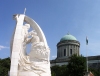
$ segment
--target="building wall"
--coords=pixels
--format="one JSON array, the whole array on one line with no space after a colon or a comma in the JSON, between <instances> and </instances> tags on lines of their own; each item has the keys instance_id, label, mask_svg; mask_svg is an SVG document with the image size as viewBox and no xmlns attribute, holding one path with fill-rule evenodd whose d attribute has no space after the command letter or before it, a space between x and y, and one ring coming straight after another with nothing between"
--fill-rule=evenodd
<instances>
[{"instance_id":1,"label":"building wall","mask_svg":"<svg viewBox=\"0 0 100 76\"><path fill-rule=\"evenodd\" d=\"M65 57L69 57L73 55L74 54L80 55L79 54L80 49L79 51L80 47L80 43L77 41L73 40L69 40L67 41L63 41L58 43L57 46L57 58L61 58L67 56Z\"/></svg>"},{"instance_id":2,"label":"building wall","mask_svg":"<svg viewBox=\"0 0 100 76\"><path fill-rule=\"evenodd\" d=\"M57 65L62 66L63 65L67 65L69 63L67 62L63 62L59 63L53 63L52 62L51 67Z\"/></svg>"},{"instance_id":3,"label":"building wall","mask_svg":"<svg viewBox=\"0 0 100 76\"><path fill-rule=\"evenodd\" d=\"M79 55L80 53L80 42L78 41L72 40L69 40L65 41L61 41L57 43L57 58L55 60L51 60L51 66L59 65L59 66L63 65L67 65L68 64L68 60L65 61L65 59L68 59L71 55L71 48L72 50L72 55L75 54ZM97 66L98 69L98 64L100 64L100 56L91 56L91 58L90 56L88 60L90 60L88 62L89 66ZM63 51L66 50L66 52ZM59 61L60 58L61 61ZM55 61L58 60L57 62ZM65 54L64 55L64 53L65 53ZM63 62L63 60L64 60L64 61ZM100 67L99 66L99 68L100 68Z\"/></svg>"},{"instance_id":4,"label":"building wall","mask_svg":"<svg viewBox=\"0 0 100 76\"><path fill-rule=\"evenodd\" d=\"M88 64L90 68L96 68L96 69L100 68L100 56L92 56L88 57ZM66 61L62 60L65 59L65 58L63 58L61 59L59 60L61 61L57 60L59 61L55 60L51 60L51 67L57 65L61 66L62 65L67 65L68 63L68 61L69 58L66 58L67 59ZM53 62L52 63L52 61L53 61ZM56 61L57 61L57 62L56 63Z\"/></svg>"}]
</instances>

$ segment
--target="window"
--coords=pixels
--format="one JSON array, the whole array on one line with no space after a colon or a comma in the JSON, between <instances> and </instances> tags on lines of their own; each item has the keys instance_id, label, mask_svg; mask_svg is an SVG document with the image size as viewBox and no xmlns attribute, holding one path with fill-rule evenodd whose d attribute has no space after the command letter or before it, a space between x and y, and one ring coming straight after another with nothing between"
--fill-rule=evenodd
<instances>
[{"instance_id":1,"label":"window","mask_svg":"<svg viewBox=\"0 0 100 76\"><path fill-rule=\"evenodd\" d=\"M66 56L66 49L64 49L64 56Z\"/></svg>"},{"instance_id":2,"label":"window","mask_svg":"<svg viewBox=\"0 0 100 76\"><path fill-rule=\"evenodd\" d=\"M72 49L70 49L70 55L72 55Z\"/></svg>"}]
</instances>

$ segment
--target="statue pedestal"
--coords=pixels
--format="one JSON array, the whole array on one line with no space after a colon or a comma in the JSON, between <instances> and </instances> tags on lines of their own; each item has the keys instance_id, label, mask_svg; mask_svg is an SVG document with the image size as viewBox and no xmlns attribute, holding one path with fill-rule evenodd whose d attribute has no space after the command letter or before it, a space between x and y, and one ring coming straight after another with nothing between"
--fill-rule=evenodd
<instances>
[{"instance_id":1,"label":"statue pedestal","mask_svg":"<svg viewBox=\"0 0 100 76\"><path fill-rule=\"evenodd\" d=\"M34 73L35 72L28 71L24 71L22 72L18 72L18 76L40 76Z\"/></svg>"},{"instance_id":2,"label":"statue pedestal","mask_svg":"<svg viewBox=\"0 0 100 76\"><path fill-rule=\"evenodd\" d=\"M19 73L18 71L18 76L51 76L51 74L49 73L44 73L38 74L40 73L36 74L35 72L31 71L20 71Z\"/></svg>"}]
</instances>

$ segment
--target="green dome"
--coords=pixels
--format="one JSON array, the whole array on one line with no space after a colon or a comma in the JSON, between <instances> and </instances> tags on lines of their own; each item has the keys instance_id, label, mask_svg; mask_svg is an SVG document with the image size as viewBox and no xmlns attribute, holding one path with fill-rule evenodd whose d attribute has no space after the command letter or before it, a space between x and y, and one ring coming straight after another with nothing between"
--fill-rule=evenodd
<instances>
[{"instance_id":1,"label":"green dome","mask_svg":"<svg viewBox=\"0 0 100 76\"><path fill-rule=\"evenodd\" d=\"M72 35L68 34L64 36L63 36L60 41L71 40L78 40Z\"/></svg>"}]
</instances>

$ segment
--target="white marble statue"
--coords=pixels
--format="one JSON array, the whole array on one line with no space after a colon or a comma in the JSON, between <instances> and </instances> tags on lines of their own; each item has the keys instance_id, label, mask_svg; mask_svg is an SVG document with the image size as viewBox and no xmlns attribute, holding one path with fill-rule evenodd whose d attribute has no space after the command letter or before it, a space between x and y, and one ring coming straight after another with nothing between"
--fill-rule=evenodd
<instances>
[{"instance_id":1,"label":"white marble statue","mask_svg":"<svg viewBox=\"0 0 100 76\"><path fill-rule=\"evenodd\" d=\"M30 24L24 24L26 25L22 26L22 37L23 49L24 49L23 52L26 56L26 42L25 41L27 37L28 31L30 28Z\"/></svg>"},{"instance_id":2,"label":"white marble statue","mask_svg":"<svg viewBox=\"0 0 100 76\"><path fill-rule=\"evenodd\" d=\"M16 27L13 38L11 44L12 42L11 47L12 45L11 50L12 48L11 53L11 61L10 76L51 76L50 65L49 57L50 55L50 50L47 44L46 39L41 29L37 23L35 21L28 17L23 15L15 15L15 18L17 22ZM26 47L30 42L31 44L31 46L29 54L26 53L26 48L28 47ZM30 32L29 33L30 25L33 29L35 30L33 30ZM25 19L26 23L25 25L21 25L24 21ZM16 65L15 63L14 65L13 61L17 61ZM16 54L16 59L13 54L13 53ZM14 47L15 45L19 47L18 48ZM17 39L17 34L20 37L18 38ZM13 70L14 69L15 69L17 70ZM22 18L22 22L21 20ZM28 25L27 23L28 21ZM15 50L16 48L16 52ZM17 43L19 44L16 44ZM17 66L17 69L16 68Z\"/></svg>"}]
</instances>

